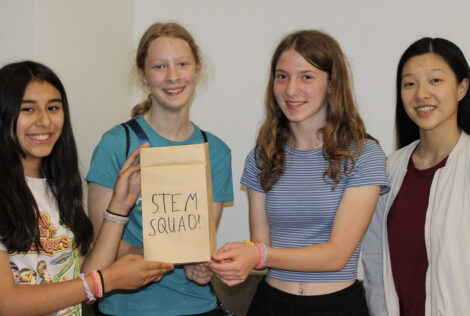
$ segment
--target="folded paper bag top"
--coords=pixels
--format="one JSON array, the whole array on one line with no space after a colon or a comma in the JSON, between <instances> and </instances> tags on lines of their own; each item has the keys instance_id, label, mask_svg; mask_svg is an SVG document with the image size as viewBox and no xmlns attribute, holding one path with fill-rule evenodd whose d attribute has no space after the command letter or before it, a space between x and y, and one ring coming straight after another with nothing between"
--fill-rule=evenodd
<instances>
[{"instance_id":1,"label":"folded paper bag top","mask_svg":"<svg viewBox=\"0 0 470 316\"><path fill-rule=\"evenodd\" d=\"M142 184L142 219L144 250L144 259L176 263L202 262L211 260L211 256L216 250L216 231L213 210L213 198L208 143L199 144L145 148L141 149L140 157Z\"/></svg>"}]
</instances>

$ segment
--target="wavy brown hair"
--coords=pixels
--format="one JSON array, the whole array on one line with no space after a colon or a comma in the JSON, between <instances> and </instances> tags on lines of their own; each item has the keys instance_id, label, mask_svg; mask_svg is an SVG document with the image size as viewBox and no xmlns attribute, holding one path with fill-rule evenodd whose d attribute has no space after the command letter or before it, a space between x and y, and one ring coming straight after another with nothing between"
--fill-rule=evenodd
<instances>
[{"instance_id":1,"label":"wavy brown hair","mask_svg":"<svg viewBox=\"0 0 470 316\"><path fill-rule=\"evenodd\" d=\"M143 72L145 68L145 59L146 59L149 47L152 41L162 36L182 39L187 42L191 50L197 66L201 67L201 60L200 51L191 34L182 26L173 22L167 23L155 23L148 28L141 38L139 44L136 55L136 63L137 69ZM138 115L145 114L150 108L152 104L152 95L149 94L148 98L144 101L134 106L131 112L131 117L133 118Z\"/></svg>"},{"instance_id":2,"label":"wavy brown hair","mask_svg":"<svg viewBox=\"0 0 470 316\"><path fill-rule=\"evenodd\" d=\"M349 72L349 67L345 57L337 41L325 33L315 30L302 30L287 35L280 43L274 53L271 63L269 80L266 91L265 104L265 119L259 131L255 149L255 156L256 164L260 171L259 177L262 188L266 191L270 191L283 173L285 166L285 147L291 135L290 125L288 120L281 110L275 97L273 89L277 64L282 53L289 49L293 49L312 65L321 70L327 72L330 83L330 92L328 96L327 114L325 126L319 130L323 139L323 156L330 163L323 176L325 181L331 180L333 191L339 183L344 174L350 173L354 168L355 157L362 148L365 140L368 136L363 122L358 112L353 95Z\"/></svg>"}]
</instances>

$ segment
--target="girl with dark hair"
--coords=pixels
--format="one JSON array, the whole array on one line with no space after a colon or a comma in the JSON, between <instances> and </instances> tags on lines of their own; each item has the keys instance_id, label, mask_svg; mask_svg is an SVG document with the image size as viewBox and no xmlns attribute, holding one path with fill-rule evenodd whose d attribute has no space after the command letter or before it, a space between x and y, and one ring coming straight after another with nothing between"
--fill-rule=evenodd
<instances>
[{"instance_id":1,"label":"girl with dark hair","mask_svg":"<svg viewBox=\"0 0 470 316\"><path fill-rule=\"evenodd\" d=\"M469 66L461 50L450 41L439 38L422 38L411 45L403 54L398 65L396 82L397 92L396 119L397 151L388 158L387 166L391 189L389 193L381 197L364 241L363 255L365 268L365 285L369 307L373 315L467 315L470 309L470 275L469 271L470 259L468 248L470 244L470 212L470 106L469 86L470 74Z\"/></svg>"},{"instance_id":2,"label":"girl with dark hair","mask_svg":"<svg viewBox=\"0 0 470 316\"><path fill-rule=\"evenodd\" d=\"M274 52L266 94L266 114L254 149L247 157L241 183L248 187L250 222L252 242L230 243L220 249L210 267L226 285L233 285L244 281L253 268L268 268L267 276L260 284L249 310L249 315L367 315L367 308L361 286L356 280L360 242L368 225L380 193L388 189L385 171L385 157L379 145L368 136L355 104L346 59L335 39L324 33L312 29L293 33L284 38Z\"/></svg>"},{"instance_id":3,"label":"girl with dark hair","mask_svg":"<svg viewBox=\"0 0 470 316\"><path fill-rule=\"evenodd\" d=\"M140 79L150 92L147 99L133 108L131 114L133 118L131 122L141 128L153 147L196 144L204 142L204 134L208 140L212 183L214 218L218 224L223 207L223 202L233 200L233 194L231 168L231 153L229 147L220 139L211 133L202 131L197 125L190 121L189 110L196 88L202 65L199 49L190 33L181 25L174 23L155 23L148 28L141 38L136 55L136 65ZM160 282L152 284L136 291L121 291L112 293L100 301L99 308L102 313L114 315L187 315L191 314L218 315L216 308L216 298L209 284L212 274L206 263L194 264L176 265L174 271L165 275ZM126 158L126 148L136 148L139 144L139 137L131 128L128 135L123 125L117 125L105 133L94 151L88 177L88 204L92 221L97 228L101 223L100 209L109 203L118 173ZM120 254L130 252L143 253L142 212L140 200L130 214L130 221L126 227L120 249Z\"/></svg>"},{"instance_id":4,"label":"girl with dark hair","mask_svg":"<svg viewBox=\"0 0 470 316\"><path fill-rule=\"evenodd\" d=\"M160 278L164 273L173 267L169 264L144 261L142 257L130 255L113 264L128 212L140 193L140 175L137 163L139 151L135 151L122 168L118 182L99 234L107 238L97 238L94 247L90 250L93 233L93 228L84 211L82 203L82 185L78 168L76 148L71 126L68 102L62 83L49 68L31 60L7 65L0 69L0 163L0 286L0 315L41 315L58 311L59 315L65 314L81 315L81 301L91 301L116 288L133 289ZM21 271L28 271L30 285L15 286L15 279L11 269L12 264ZM38 280L31 276L42 275L38 268L46 266L54 284L36 285ZM79 274L81 258L89 253L81 268L87 275Z\"/></svg>"}]
</instances>

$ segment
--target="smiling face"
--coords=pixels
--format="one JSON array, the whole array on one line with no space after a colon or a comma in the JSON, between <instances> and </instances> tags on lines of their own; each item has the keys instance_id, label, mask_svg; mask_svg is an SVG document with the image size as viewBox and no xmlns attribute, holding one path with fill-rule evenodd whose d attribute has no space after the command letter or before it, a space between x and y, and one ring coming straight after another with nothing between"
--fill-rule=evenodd
<instances>
[{"instance_id":1,"label":"smiling face","mask_svg":"<svg viewBox=\"0 0 470 316\"><path fill-rule=\"evenodd\" d=\"M164 109L172 111L178 111L188 105L194 93L199 73L199 65L197 65L189 44L182 39L162 36L154 40L150 43L144 65L144 69L139 71L142 82L149 87L156 105Z\"/></svg>"},{"instance_id":2,"label":"smiling face","mask_svg":"<svg viewBox=\"0 0 470 316\"><path fill-rule=\"evenodd\" d=\"M442 129L444 132L452 127L454 130L457 126L457 118L458 102L464 97L468 87L468 80L464 79L461 83L458 83L455 74L443 58L436 54L431 53L427 53L413 57L407 61L403 68L402 74L401 91L401 96L405 110L410 119L418 126L421 131L433 130L437 128Z\"/></svg>"},{"instance_id":3,"label":"smiling face","mask_svg":"<svg viewBox=\"0 0 470 316\"><path fill-rule=\"evenodd\" d=\"M64 121L64 115L61 94L55 87L45 81L33 80L26 87L21 105L21 108L16 125L16 132L19 143L24 154L22 161L26 176L35 177L39 177L39 169L42 158L47 157L51 152L54 146L61 134Z\"/></svg>"},{"instance_id":4,"label":"smiling face","mask_svg":"<svg viewBox=\"0 0 470 316\"><path fill-rule=\"evenodd\" d=\"M293 49L288 49L281 54L276 66L274 85L273 89L275 97L280 108L291 124L310 124L313 128L318 129L324 126L327 113L327 98L329 91L329 81L328 74L309 63L303 56Z\"/></svg>"}]
</instances>

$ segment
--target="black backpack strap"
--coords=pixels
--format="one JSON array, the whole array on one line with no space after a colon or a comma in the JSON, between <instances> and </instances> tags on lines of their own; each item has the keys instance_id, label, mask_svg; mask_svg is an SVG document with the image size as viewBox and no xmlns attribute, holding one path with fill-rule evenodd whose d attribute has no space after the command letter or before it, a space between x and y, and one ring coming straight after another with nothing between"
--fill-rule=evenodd
<instances>
[{"instance_id":1,"label":"black backpack strap","mask_svg":"<svg viewBox=\"0 0 470 316\"><path fill-rule=\"evenodd\" d=\"M208 141L208 139L205 131L201 130L201 133L204 139L204 142L207 143Z\"/></svg>"},{"instance_id":2,"label":"black backpack strap","mask_svg":"<svg viewBox=\"0 0 470 316\"><path fill-rule=\"evenodd\" d=\"M129 127L133 128L132 129L138 137L139 141L140 144L149 143L150 145L150 140L141 127L135 119L132 119L126 122L126 123Z\"/></svg>"},{"instance_id":3,"label":"black backpack strap","mask_svg":"<svg viewBox=\"0 0 470 316\"><path fill-rule=\"evenodd\" d=\"M131 127L134 132L138 137L139 141L140 144L149 143L150 143L150 141L148 137L141 127L135 119L132 119L120 125L125 129L126 137L126 157L127 157L129 153L130 141L129 134L129 130L128 126ZM203 137L205 143L209 142L208 141L207 135L205 131L201 130L201 133Z\"/></svg>"},{"instance_id":4,"label":"black backpack strap","mask_svg":"<svg viewBox=\"0 0 470 316\"><path fill-rule=\"evenodd\" d=\"M125 124L127 123L121 123L121 126L124 128L126 136L126 159L128 155L130 142L129 137L129 130L127 125Z\"/></svg>"},{"instance_id":5,"label":"black backpack strap","mask_svg":"<svg viewBox=\"0 0 470 316\"><path fill-rule=\"evenodd\" d=\"M132 129L137 136L141 145L145 143L149 143L150 145L150 141L148 137L144 131L135 119L132 119L122 124L126 131L126 157L128 156L129 150L130 141L129 138L129 133L128 126Z\"/></svg>"}]
</instances>

